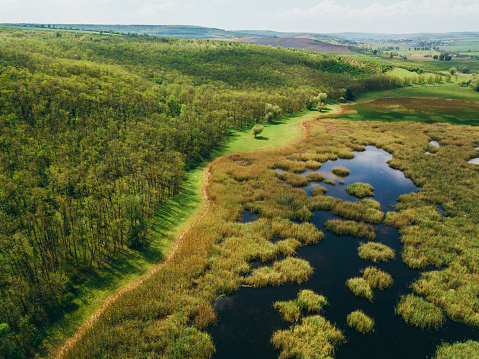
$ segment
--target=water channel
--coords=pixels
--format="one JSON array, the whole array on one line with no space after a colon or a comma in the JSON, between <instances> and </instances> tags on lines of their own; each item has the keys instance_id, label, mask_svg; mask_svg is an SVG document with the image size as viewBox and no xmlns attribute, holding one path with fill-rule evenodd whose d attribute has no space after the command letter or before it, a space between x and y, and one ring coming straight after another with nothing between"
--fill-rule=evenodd
<instances>
[{"instance_id":1,"label":"water channel","mask_svg":"<svg viewBox=\"0 0 479 359\"><path fill-rule=\"evenodd\" d=\"M393 287L384 291L375 290L373 302L354 296L345 285L347 279L360 275L360 270L374 264L360 259L357 254L357 247L361 240L353 237L340 237L324 229L324 222L337 217L326 211L316 211L311 222L325 234L325 240L314 246L305 246L298 250L297 257L308 260L314 268L314 276L308 281L300 285L288 283L279 287L257 288L242 288L232 295L220 298L215 305L218 321L209 331L213 338L217 350L214 359L258 358L265 359L278 358L279 353L269 342L274 331L290 327L291 323L283 322L279 314L272 307L273 302L295 299L300 289L310 289L327 297L330 304L322 315L343 331L348 343L339 346L335 354L336 359L375 359L394 358L422 359L432 357L437 346L443 342L452 342L479 338L479 331L462 323L448 321L439 331L425 331L406 325L402 319L394 314L394 308L401 295L411 293L409 285L419 277L421 271L408 269L402 261L400 237L396 229L382 224L375 226L377 237L375 241L386 244L396 251L396 260L376 266L391 274L395 282ZM304 189L309 196L311 189L319 185L328 189L327 195L349 201L361 201L347 194L345 187L355 182L369 183L374 187L375 199L380 203L383 212L392 211L397 199L400 195L417 191L417 187L399 171L389 167L386 162L393 157L385 151L369 146L365 152L357 152L354 159L325 162L319 171L327 178L336 182L335 186L325 184L311 183ZM346 315L357 309L361 309L375 320L375 333L368 335L360 334L346 326ZM349 169L351 173L347 178L339 178L330 171L339 166ZM257 218L246 217L246 222ZM342 179L345 185L337 184ZM305 177L311 171L303 173Z\"/></svg>"}]
</instances>

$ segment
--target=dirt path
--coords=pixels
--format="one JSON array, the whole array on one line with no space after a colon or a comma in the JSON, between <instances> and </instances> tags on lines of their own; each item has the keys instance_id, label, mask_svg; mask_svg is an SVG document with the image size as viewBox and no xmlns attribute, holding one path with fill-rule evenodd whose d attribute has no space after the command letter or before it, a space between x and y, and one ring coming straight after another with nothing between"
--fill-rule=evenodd
<instances>
[{"instance_id":1,"label":"dirt path","mask_svg":"<svg viewBox=\"0 0 479 359\"><path fill-rule=\"evenodd\" d=\"M101 306L90 316L88 320L81 325L73 336L68 339L57 352L55 359L63 359L74 346L82 337L87 330L94 324L110 305L123 295L136 288L156 273L167 263L172 259L186 233L203 219L208 213L211 207L211 201L209 198L207 190L211 180L211 168L215 160L205 168L204 173L205 180L201 188L201 192L204 203L204 208L202 213L199 218L185 228L180 234L172 245L165 259L160 263L154 267L146 274L137 280L123 287L113 294L108 297ZM303 134L302 138L294 143L285 147L292 146L303 140L307 135L307 130L306 123L317 119L340 115L348 112L341 105L335 114L323 114L306 119L299 124L302 130ZM265 152L273 151L277 151L276 150L268 150Z\"/></svg>"},{"instance_id":2,"label":"dirt path","mask_svg":"<svg viewBox=\"0 0 479 359\"><path fill-rule=\"evenodd\" d=\"M212 162L204 169L204 175L205 179L201 189L201 193L204 203L204 208L202 213L199 218L189 225L181 232L172 245L165 259L137 280L123 287L106 299L99 309L98 309L90 316L88 320L79 327L75 334L66 341L58 351L54 359L63 359L68 353L82 337L84 334L110 306L114 302L123 295L141 285L146 280L153 276L156 273L167 263L172 259L186 233L203 219L208 213L211 207L211 201L208 196L207 189L211 180L211 170Z\"/></svg>"}]
</instances>

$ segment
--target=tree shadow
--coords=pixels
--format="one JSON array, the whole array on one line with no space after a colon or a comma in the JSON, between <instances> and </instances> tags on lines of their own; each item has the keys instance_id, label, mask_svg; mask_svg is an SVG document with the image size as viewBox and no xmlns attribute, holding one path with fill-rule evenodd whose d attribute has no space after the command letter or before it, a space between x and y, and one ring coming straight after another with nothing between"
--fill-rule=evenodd
<instances>
[{"instance_id":1,"label":"tree shadow","mask_svg":"<svg viewBox=\"0 0 479 359\"><path fill-rule=\"evenodd\" d=\"M256 140L264 140L262 141L266 140L269 140L269 137L262 136L258 136L257 135Z\"/></svg>"}]
</instances>

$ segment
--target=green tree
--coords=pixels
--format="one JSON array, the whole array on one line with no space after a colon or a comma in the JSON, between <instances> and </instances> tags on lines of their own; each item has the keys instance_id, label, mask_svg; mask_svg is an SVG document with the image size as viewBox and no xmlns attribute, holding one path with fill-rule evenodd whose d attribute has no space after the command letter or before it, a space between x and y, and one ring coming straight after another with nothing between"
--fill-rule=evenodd
<instances>
[{"instance_id":1,"label":"green tree","mask_svg":"<svg viewBox=\"0 0 479 359\"><path fill-rule=\"evenodd\" d=\"M326 104L326 102L328 97L327 93L319 93L317 97L316 98L316 108L321 112Z\"/></svg>"},{"instance_id":2,"label":"green tree","mask_svg":"<svg viewBox=\"0 0 479 359\"><path fill-rule=\"evenodd\" d=\"M262 133L263 129L264 131L264 126L259 124L256 124L252 129L252 133L254 136L254 138L257 138L257 135L261 133Z\"/></svg>"},{"instance_id":3,"label":"green tree","mask_svg":"<svg viewBox=\"0 0 479 359\"><path fill-rule=\"evenodd\" d=\"M278 106L277 105L275 106L269 103L267 103L265 107L265 116L264 118L266 122L270 122L274 121L278 118L281 113L281 108Z\"/></svg>"}]
</instances>

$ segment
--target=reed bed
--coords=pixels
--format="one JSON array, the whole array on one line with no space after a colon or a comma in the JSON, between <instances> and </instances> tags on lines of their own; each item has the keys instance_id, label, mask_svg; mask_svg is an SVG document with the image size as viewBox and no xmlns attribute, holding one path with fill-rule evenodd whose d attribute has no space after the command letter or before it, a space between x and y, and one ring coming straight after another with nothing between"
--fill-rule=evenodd
<instances>
[{"instance_id":1,"label":"reed bed","mask_svg":"<svg viewBox=\"0 0 479 359\"><path fill-rule=\"evenodd\" d=\"M442 310L429 302L420 297L410 294L405 296L401 296L400 300L395 309L395 313L401 316L406 323L424 330L429 330L433 329L437 330L445 323L445 316Z\"/></svg>"},{"instance_id":2,"label":"reed bed","mask_svg":"<svg viewBox=\"0 0 479 359\"><path fill-rule=\"evenodd\" d=\"M374 224L378 224L382 222L384 218L384 214L381 210L378 202L370 199L364 199L360 204L348 202L339 202L331 209L332 213L341 217L358 221L362 221Z\"/></svg>"},{"instance_id":3,"label":"reed bed","mask_svg":"<svg viewBox=\"0 0 479 359\"><path fill-rule=\"evenodd\" d=\"M366 183L357 182L347 186L346 189L347 193L358 198L370 197L374 196L374 189L371 185Z\"/></svg>"},{"instance_id":4,"label":"reed bed","mask_svg":"<svg viewBox=\"0 0 479 359\"><path fill-rule=\"evenodd\" d=\"M363 275L363 279L370 285L371 289L375 289L384 290L394 285L394 281L391 275L375 267L370 266L366 268L362 271Z\"/></svg>"},{"instance_id":5,"label":"reed bed","mask_svg":"<svg viewBox=\"0 0 479 359\"><path fill-rule=\"evenodd\" d=\"M323 359L332 358L336 347L346 341L343 333L323 317L318 315L303 318L301 324L294 325L291 329L276 331L271 338L271 342L275 348L281 350L279 358L282 359L295 358L300 359L304 358L313 359Z\"/></svg>"},{"instance_id":6,"label":"reed bed","mask_svg":"<svg viewBox=\"0 0 479 359\"><path fill-rule=\"evenodd\" d=\"M277 311L282 315L283 320L291 322L297 322L300 318L303 310L304 311L320 314L324 306L328 305L327 299L323 296L317 294L310 290L301 290L298 294L296 300L286 301L278 301L273 304L273 308Z\"/></svg>"},{"instance_id":7,"label":"reed bed","mask_svg":"<svg viewBox=\"0 0 479 359\"><path fill-rule=\"evenodd\" d=\"M319 173L309 173L306 177L306 179L310 182L321 182L325 179L323 174Z\"/></svg>"},{"instance_id":8,"label":"reed bed","mask_svg":"<svg viewBox=\"0 0 479 359\"><path fill-rule=\"evenodd\" d=\"M324 183L329 185L334 186L336 185L336 182L332 180L328 180L330 179L326 180L325 179Z\"/></svg>"},{"instance_id":9,"label":"reed bed","mask_svg":"<svg viewBox=\"0 0 479 359\"><path fill-rule=\"evenodd\" d=\"M278 301L273 304L273 308L281 314L282 318L284 321L293 322L298 322L301 317L301 309L297 302L298 301Z\"/></svg>"},{"instance_id":10,"label":"reed bed","mask_svg":"<svg viewBox=\"0 0 479 359\"><path fill-rule=\"evenodd\" d=\"M351 278L346 281L346 284L351 291L355 296L359 296L367 299L371 301L372 301L374 295L372 290L368 282L362 278L360 277L354 277L356 278Z\"/></svg>"},{"instance_id":11,"label":"reed bed","mask_svg":"<svg viewBox=\"0 0 479 359\"><path fill-rule=\"evenodd\" d=\"M439 346L436 351L435 355L432 359L479 359L479 342L470 340L463 342L458 342L451 344L444 343Z\"/></svg>"},{"instance_id":12,"label":"reed bed","mask_svg":"<svg viewBox=\"0 0 479 359\"><path fill-rule=\"evenodd\" d=\"M356 310L347 315L347 322L348 326L363 334L372 334L375 330L374 328L375 324L374 320L368 316L361 310Z\"/></svg>"},{"instance_id":13,"label":"reed bed","mask_svg":"<svg viewBox=\"0 0 479 359\"><path fill-rule=\"evenodd\" d=\"M313 269L308 261L296 258L289 257L283 260L275 262L272 267L262 267L254 270L251 275L244 279L244 283L254 287L277 286L289 281L298 283L299 284L310 279L313 273Z\"/></svg>"},{"instance_id":14,"label":"reed bed","mask_svg":"<svg viewBox=\"0 0 479 359\"><path fill-rule=\"evenodd\" d=\"M336 167L332 169L332 173L336 175L337 176L341 177L345 177L349 176L350 172L349 170L343 167ZM354 154L353 154L351 158L354 158Z\"/></svg>"},{"instance_id":15,"label":"reed bed","mask_svg":"<svg viewBox=\"0 0 479 359\"><path fill-rule=\"evenodd\" d=\"M312 195L315 196L325 195L327 193L327 189L323 187L316 187L312 189L311 192Z\"/></svg>"},{"instance_id":16,"label":"reed bed","mask_svg":"<svg viewBox=\"0 0 479 359\"><path fill-rule=\"evenodd\" d=\"M395 258L395 254L393 250L384 244L368 242L369 243L361 243L358 248L358 256L362 259L371 261L375 263L382 261L387 262L392 260Z\"/></svg>"},{"instance_id":17,"label":"reed bed","mask_svg":"<svg viewBox=\"0 0 479 359\"><path fill-rule=\"evenodd\" d=\"M282 172L284 173L278 173L276 174L279 179L286 182L286 183L291 185L293 187L303 187L307 186L308 182L309 181L305 178L297 174L286 172Z\"/></svg>"},{"instance_id":18,"label":"reed bed","mask_svg":"<svg viewBox=\"0 0 479 359\"><path fill-rule=\"evenodd\" d=\"M373 241L376 237L373 226L366 224L353 221L332 220L328 220L325 225L326 229L340 236L353 236L362 238L366 238Z\"/></svg>"}]
</instances>

